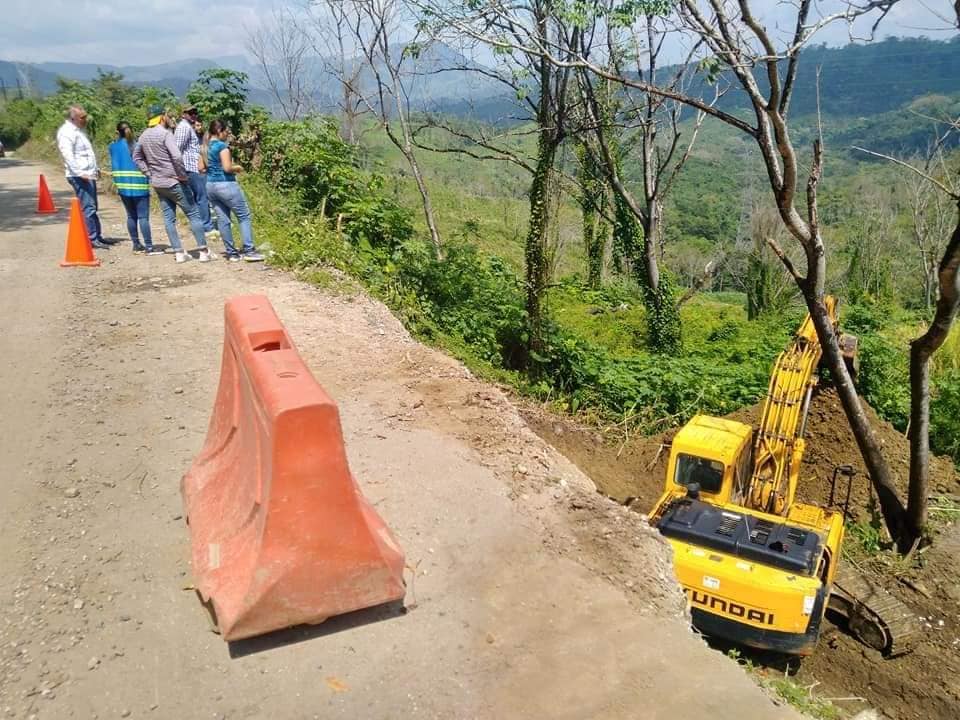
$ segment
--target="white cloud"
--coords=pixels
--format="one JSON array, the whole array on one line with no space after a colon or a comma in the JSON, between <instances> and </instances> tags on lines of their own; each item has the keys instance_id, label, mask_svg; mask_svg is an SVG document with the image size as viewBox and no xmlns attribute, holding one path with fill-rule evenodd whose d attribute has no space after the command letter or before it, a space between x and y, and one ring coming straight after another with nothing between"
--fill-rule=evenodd
<instances>
[{"instance_id":1,"label":"white cloud","mask_svg":"<svg viewBox=\"0 0 960 720\"><path fill-rule=\"evenodd\" d=\"M31 62L51 61L124 65L151 65L183 59L243 54L247 27L257 26L260 17L269 12L272 0L140 0L131 3L101 2L90 0L4 0L0 20L0 55L4 59Z\"/></svg>"},{"instance_id":2,"label":"white cloud","mask_svg":"<svg viewBox=\"0 0 960 720\"><path fill-rule=\"evenodd\" d=\"M276 3L299 4L300 0L143 0L125 3L89 0L3 0L3 9L0 13L0 58L30 62L52 61L125 65L150 65L191 58L208 58L245 54L246 29L256 27ZM945 18L953 17L952 0L901 0L881 26L880 36L895 35L947 37L955 33L951 30L942 30ZM785 37L793 30L789 19L795 16L795 3L755 0L754 7L764 23ZM845 44L849 39L847 27L839 22L821 32L815 41L835 45ZM840 0L823 0L816 5L820 14L835 11L841 4ZM857 35L865 35L869 24L860 24Z\"/></svg>"}]
</instances>

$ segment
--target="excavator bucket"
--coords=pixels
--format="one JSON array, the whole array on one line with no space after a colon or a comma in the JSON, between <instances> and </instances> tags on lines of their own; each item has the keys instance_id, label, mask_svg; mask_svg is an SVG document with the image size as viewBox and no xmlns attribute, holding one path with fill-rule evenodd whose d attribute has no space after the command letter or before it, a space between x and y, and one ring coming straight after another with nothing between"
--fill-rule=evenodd
<instances>
[{"instance_id":1,"label":"excavator bucket","mask_svg":"<svg viewBox=\"0 0 960 720\"><path fill-rule=\"evenodd\" d=\"M360 493L348 467L337 407L312 376L265 296L232 297L225 305L225 334L220 383L205 445L183 479L181 488L192 541L192 566L198 592L211 609L223 639L233 641L300 624L317 624L332 616L404 598L405 589L403 577L404 557L389 529Z\"/></svg>"}]
</instances>

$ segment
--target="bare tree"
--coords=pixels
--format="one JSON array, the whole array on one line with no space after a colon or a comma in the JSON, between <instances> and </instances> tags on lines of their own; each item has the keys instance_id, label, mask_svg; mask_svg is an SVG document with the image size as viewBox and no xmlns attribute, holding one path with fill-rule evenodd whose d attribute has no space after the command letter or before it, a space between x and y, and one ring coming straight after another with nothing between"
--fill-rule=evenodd
<instances>
[{"instance_id":1,"label":"bare tree","mask_svg":"<svg viewBox=\"0 0 960 720\"><path fill-rule=\"evenodd\" d=\"M615 193L615 230L632 272L643 292L647 313L648 343L653 349L670 353L679 351L681 345L680 300L668 277L660 270L663 235L663 207L677 177L690 156L706 113L701 110L696 112L688 138L684 139L680 126L684 105L667 97L625 87L616 102L604 101L603 89L610 83L601 79L599 93L596 80L590 72L582 69L579 76L581 90L587 101L588 126L593 128L595 151ZM594 49L594 27L579 35L580 45L576 50L581 57L589 57L597 51L606 57L609 71L620 77L628 75L675 92L683 89L699 42L693 42L686 59L665 77L660 65L660 57L669 30L664 19L651 13L642 16L636 25L610 25L605 28L605 47ZM629 188L623 174L623 164L635 162L642 174L639 200ZM621 4L615 0L601 0L601 8L595 19L614 16ZM625 148L631 144L639 149L639 156L627 155ZM708 104L712 105L720 97L718 92Z\"/></svg>"},{"instance_id":2,"label":"bare tree","mask_svg":"<svg viewBox=\"0 0 960 720\"><path fill-rule=\"evenodd\" d=\"M891 535L899 541L911 543L905 523L905 509L897 493L892 474L879 441L868 419L847 367L825 302L826 248L819 217L818 190L823 169L824 153L822 136L813 141L811 165L801 192L798 154L790 134L789 107L803 47L817 30L832 19L844 17L842 13L818 20L811 19L812 0L798 2L794 30L785 43L779 43L756 18L747 0L732 2L721 0L681 0L679 10L682 21L702 38L719 64L733 76L749 100L756 124L751 126L738 118L726 116L720 118L754 137L767 173L769 183L781 218L787 230L803 249L806 268L798 268L778 244L772 242L771 247L793 277L804 299L822 345L825 360L878 496L880 507ZM752 68L764 74L767 88L762 88Z\"/></svg>"},{"instance_id":3,"label":"bare tree","mask_svg":"<svg viewBox=\"0 0 960 720\"><path fill-rule=\"evenodd\" d=\"M856 149L887 160L912 171L928 188L932 188L939 195L938 202L946 198L955 207L956 221L951 233L945 225L940 225L946 242L936 266L937 289L938 293L933 318L925 333L910 343L910 370L911 402L909 432L910 446L910 479L906 518L912 537L919 538L923 532L927 521L929 482L929 463L930 359L946 340L960 310L960 180L947 167L942 155L943 144L951 133L960 130L960 118L953 120L943 121L949 127L936 141L923 164L914 164L883 154L860 148ZM930 199L920 192L922 206L928 210ZM923 240L927 247L937 244L938 240L927 237ZM928 232L931 227L922 223L923 232ZM914 206L915 229L918 209ZM945 222L942 215L938 223ZM960 1L957 10L960 17Z\"/></svg>"},{"instance_id":4,"label":"bare tree","mask_svg":"<svg viewBox=\"0 0 960 720\"><path fill-rule=\"evenodd\" d=\"M304 18L288 8L275 7L267 19L256 28L248 29L246 47L257 61L258 71L285 119L294 121L310 113L314 108L316 85L316 76L310 38L303 28Z\"/></svg>"},{"instance_id":5,"label":"bare tree","mask_svg":"<svg viewBox=\"0 0 960 720\"><path fill-rule=\"evenodd\" d=\"M362 134L360 121L368 113L360 99L361 83L364 65L359 49L355 47L350 21L351 7L340 0L311 0L308 5L309 34L314 51L324 71L324 75L338 86L332 98L341 115L341 138L350 145L357 145Z\"/></svg>"},{"instance_id":6,"label":"bare tree","mask_svg":"<svg viewBox=\"0 0 960 720\"><path fill-rule=\"evenodd\" d=\"M752 116L748 119L687 94L684 89L657 83L657 79L622 73L599 62L582 50L575 59L564 58L555 48L545 44L536 49L558 67L576 67L598 77L616 81L623 86L684 103L743 132L756 143L781 220L802 251L806 267L798 267L777 242L770 245L801 292L817 332L827 365L876 491L883 516L892 536L901 542L913 543L906 525L905 508L896 491L892 473L852 381L825 301L826 249L819 218L818 189L823 170L824 150L821 136L814 140L811 162L805 181L801 178L800 161L790 133L789 108L803 48L819 29L836 20L849 20L864 8L847 7L839 12L812 19L813 0L798 0L793 32L783 41L774 37L754 15L749 0L677 0L675 4L650 0L633 4L633 15L617 15L616 23L644 24L646 12L674 12L679 24L696 34L709 54L702 60L723 72L744 92ZM601 17L606 10L602 0L596 0L591 11ZM765 79L762 85L755 72ZM879 3L864 3L875 8Z\"/></svg>"},{"instance_id":7,"label":"bare tree","mask_svg":"<svg viewBox=\"0 0 960 720\"><path fill-rule=\"evenodd\" d=\"M945 244L950 234L950 220L952 209L949 197L920 175L912 174L904 179L910 212L912 237L920 270L922 274L922 289L924 306L928 311L932 310L937 296L939 261L943 254ZM935 172L937 167L945 167L942 148L938 146L928 153L926 158L914 158L911 164L922 169L925 174Z\"/></svg>"},{"instance_id":8,"label":"bare tree","mask_svg":"<svg viewBox=\"0 0 960 720\"><path fill-rule=\"evenodd\" d=\"M411 117L410 84L416 79L415 61L426 48L421 26L413 18L402 0L342 0L336 12L327 16L335 26L327 30L327 37L336 37L341 44L346 42L357 51L360 64L360 74L343 73L339 78L345 89L345 101L355 96L359 106L376 119L388 138L404 157L415 180L420 196L424 216L436 256L442 257L442 243L429 192L416 154ZM405 34L409 36L403 44L396 40ZM317 22L323 22L323 16L317 16Z\"/></svg>"}]
</instances>

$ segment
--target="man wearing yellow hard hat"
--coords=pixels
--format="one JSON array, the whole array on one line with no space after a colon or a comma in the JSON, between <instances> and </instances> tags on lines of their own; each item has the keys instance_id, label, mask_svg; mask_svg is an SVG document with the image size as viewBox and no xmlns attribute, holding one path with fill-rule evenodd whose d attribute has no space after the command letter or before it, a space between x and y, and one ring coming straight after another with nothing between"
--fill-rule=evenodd
<instances>
[{"instance_id":1,"label":"man wearing yellow hard hat","mask_svg":"<svg viewBox=\"0 0 960 720\"><path fill-rule=\"evenodd\" d=\"M155 104L148 110L148 128L141 135L133 156L134 161L138 167L148 178L160 202L166 231L171 247L175 250L177 264L190 260L192 256L184 250L176 226L176 208L180 208L188 218L199 251L197 258L200 262L207 262L215 257L207 247L200 210L187 183L188 175L180 152L176 144L172 131L176 124L175 113Z\"/></svg>"}]
</instances>

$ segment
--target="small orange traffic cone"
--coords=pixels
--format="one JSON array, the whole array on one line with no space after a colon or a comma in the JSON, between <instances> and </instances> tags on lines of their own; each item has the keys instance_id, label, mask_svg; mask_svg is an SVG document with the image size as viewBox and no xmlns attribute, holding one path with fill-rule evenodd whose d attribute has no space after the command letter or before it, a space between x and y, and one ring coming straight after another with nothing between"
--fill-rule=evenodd
<instances>
[{"instance_id":1,"label":"small orange traffic cone","mask_svg":"<svg viewBox=\"0 0 960 720\"><path fill-rule=\"evenodd\" d=\"M60 262L60 267L75 266L100 266L100 261L94 255L80 206L79 199L74 198L71 204L69 225L64 260Z\"/></svg>"},{"instance_id":2,"label":"small orange traffic cone","mask_svg":"<svg viewBox=\"0 0 960 720\"><path fill-rule=\"evenodd\" d=\"M49 214L58 212L53 202L52 197L45 179L44 175L40 173L39 180L39 186L37 212L39 214Z\"/></svg>"}]
</instances>

